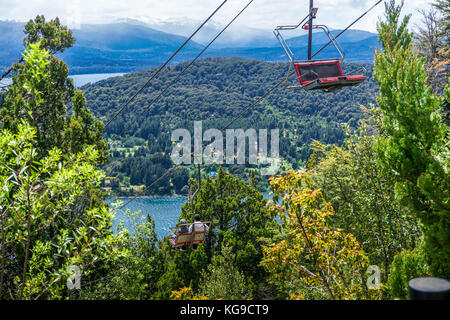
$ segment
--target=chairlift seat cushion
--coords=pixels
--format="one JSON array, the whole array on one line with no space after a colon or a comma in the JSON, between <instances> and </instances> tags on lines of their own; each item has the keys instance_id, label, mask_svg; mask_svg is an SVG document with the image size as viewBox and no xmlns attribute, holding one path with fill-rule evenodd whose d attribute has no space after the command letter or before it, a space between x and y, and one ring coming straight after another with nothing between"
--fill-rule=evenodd
<instances>
[{"instance_id":1,"label":"chairlift seat cushion","mask_svg":"<svg viewBox=\"0 0 450 320\"><path fill-rule=\"evenodd\" d=\"M174 247L179 247L191 244L192 240L192 233L187 233L185 234L178 234L175 240L173 241Z\"/></svg>"},{"instance_id":2,"label":"chairlift seat cushion","mask_svg":"<svg viewBox=\"0 0 450 320\"><path fill-rule=\"evenodd\" d=\"M193 244L197 244L203 242L205 238L205 232L203 231L199 232L195 232L194 238L193 240Z\"/></svg>"},{"instance_id":3,"label":"chairlift seat cushion","mask_svg":"<svg viewBox=\"0 0 450 320\"><path fill-rule=\"evenodd\" d=\"M177 234L175 238L172 238L168 241L170 241L174 248L182 247L193 244L198 244L204 242L206 235L207 232L203 231L197 231L193 234L192 232L180 234ZM210 222L204 222L203 224L209 227L210 226ZM185 226L191 226L187 224L186 224Z\"/></svg>"},{"instance_id":4,"label":"chairlift seat cushion","mask_svg":"<svg viewBox=\"0 0 450 320\"><path fill-rule=\"evenodd\" d=\"M345 86L352 86L360 83L365 80L365 76L361 75L351 75L347 76L343 75L339 60L329 60L331 61L300 62L294 64L300 83L305 90L322 90L326 92L330 92L335 91Z\"/></svg>"}]
</instances>

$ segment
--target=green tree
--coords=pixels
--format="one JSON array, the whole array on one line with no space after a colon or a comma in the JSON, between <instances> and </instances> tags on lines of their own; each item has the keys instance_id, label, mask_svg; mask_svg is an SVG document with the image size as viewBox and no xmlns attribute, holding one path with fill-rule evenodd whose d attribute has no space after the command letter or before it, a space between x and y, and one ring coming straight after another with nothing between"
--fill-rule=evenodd
<instances>
[{"instance_id":1,"label":"green tree","mask_svg":"<svg viewBox=\"0 0 450 320\"><path fill-rule=\"evenodd\" d=\"M202 221L211 221L211 226L204 243L200 245L196 249L188 248L184 251L173 250L166 241L161 248L165 257L165 272L159 281L160 298L168 298L172 291L177 290L183 287L188 287L197 293L202 282L202 274L208 271L208 266L214 261L224 261L214 257L221 254L223 245L230 248L236 270L245 276L247 289L250 296L258 296L257 289L264 281L267 274L259 264L262 258L262 239L271 239L273 226L277 223L268 216L265 210L266 201L259 191L220 168L216 179L209 178L202 181L201 186L194 199L193 206L188 201L182 208L181 217L192 223L193 214L199 214ZM193 191L197 190L197 183L194 179L189 182Z\"/></svg>"},{"instance_id":2,"label":"green tree","mask_svg":"<svg viewBox=\"0 0 450 320\"><path fill-rule=\"evenodd\" d=\"M400 204L419 220L424 237L424 253L432 275L450 278L450 206L449 202L450 178L448 173L449 159L448 129L442 120L441 111L445 99L449 98L449 87L445 88L445 98L431 92L431 88L427 84L427 75L424 67L426 60L413 51L411 41L412 35L407 29L409 15L399 25L399 18L402 5L397 6L393 0L386 5L386 21L379 23L378 28L380 40L384 50L375 52L375 67L374 76L380 86L380 94L377 100L381 113L383 132L376 145L378 160L385 171L395 177L395 195Z\"/></svg>"},{"instance_id":3,"label":"green tree","mask_svg":"<svg viewBox=\"0 0 450 320\"><path fill-rule=\"evenodd\" d=\"M128 211L126 215L126 220L120 222L116 233L122 236L120 245L123 252L121 256L114 259L110 259L105 267L106 271L106 275L85 285L80 297L84 299L95 299L146 300L155 298L157 291L157 283L163 271L164 258L158 246L158 241L154 226L154 222L149 215L143 216L140 211L131 213ZM130 229L124 228L126 224ZM117 202L116 206L121 205Z\"/></svg>"},{"instance_id":4,"label":"green tree","mask_svg":"<svg viewBox=\"0 0 450 320\"><path fill-rule=\"evenodd\" d=\"M175 170L173 174L172 180L176 194L182 194L184 189L185 190L188 183L189 178L189 174L187 170L183 168L182 168Z\"/></svg>"},{"instance_id":5,"label":"green tree","mask_svg":"<svg viewBox=\"0 0 450 320\"><path fill-rule=\"evenodd\" d=\"M24 32L26 36L23 42L25 47L27 47L31 44L41 42L43 48L47 49L52 54L65 51L65 49L70 48L75 43L75 39L72 34L71 30L61 24L58 17L52 20L47 22L43 15L38 15L34 20L30 20L25 26Z\"/></svg>"},{"instance_id":6,"label":"green tree","mask_svg":"<svg viewBox=\"0 0 450 320\"><path fill-rule=\"evenodd\" d=\"M202 221L211 221L211 230L208 235L206 243L206 250L210 252L214 249L221 251L221 246L226 244L232 248L232 252L236 255L236 265L245 275L249 280L254 279L258 282L266 274L258 264L262 257L262 248L257 239L270 238L271 232L269 225L273 225L274 221L267 214L265 210L266 201L256 188L247 184L220 168L216 179L209 178L204 180L194 200L193 213L188 202L182 209L182 218L192 222L193 214L200 214ZM191 180L191 189L196 190L197 184Z\"/></svg>"},{"instance_id":7,"label":"green tree","mask_svg":"<svg viewBox=\"0 0 450 320\"><path fill-rule=\"evenodd\" d=\"M72 34L71 30L61 24L59 18L55 18L47 23L43 15L38 15L34 20L30 20L25 26L24 30L25 36L23 43L25 48L28 48L30 44L41 42L42 44L42 48L48 50L53 55L59 52L64 52L64 50L71 47L75 43L75 39ZM16 64L5 72L0 78L0 81L7 76L19 66L24 60L23 56Z\"/></svg>"},{"instance_id":8,"label":"green tree","mask_svg":"<svg viewBox=\"0 0 450 320\"><path fill-rule=\"evenodd\" d=\"M246 284L246 279L244 275L235 265L235 257L232 253L232 248L223 245L221 254L213 257L212 263L208 266L208 270L203 272L199 290L203 294L210 299L235 300L244 300L250 298Z\"/></svg>"},{"instance_id":9,"label":"green tree","mask_svg":"<svg viewBox=\"0 0 450 320\"><path fill-rule=\"evenodd\" d=\"M82 282L90 279L98 265L122 254L119 244L121 240L120 235L114 235L111 230L113 213L107 205L94 201L80 209L80 200L99 186L103 172L95 169L99 155L91 146L78 154L65 155L60 149L54 148L46 155L41 157L36 148L36 130L25 123L18 126L18 133L2 130L0 134L0 180L2 187L0 191L0 248L0 299L61 299L68 298L77 293L68 289L66 283L72 273L70 266L79 267Z\"/></svg>"},{"instance_id":10,"label":"green tree","mask_svg":"<svg viewBox=\"0 0 450 320\"><path fill-rule=\"evenodd\" d=\"M291 170L284 176L278 176L271 179L271 186L274 196L269 205L268 211L272 216L276 216L282 221L281 234L275 243L264 248L264 257L262 264L271 273L273 281L289 296L296 299L304 297L308 299L352 299L371 298L375 297L375 293L370 292L366 287L364 276L366 269L369 265L369 260L355 238L341 229L332 227L329 222L331 217L334 213L331 204L326 202L320 190L313 190L310 183L306 177L306 173Z\"/></svg>"},{"instance_id":11,"label":"green tree","mask_svg":"<svg viewBox=\"0 0 450 320\"><path fill-rule=\"evenodd\" d=\"M38 17L36 21L30 21L26 28L28 34L24 41L28 46L23 56L23 63L14 65L13 84L9 87L4 98L0 102L0 128L16 131L22 118L35 128L37 133L38 153L43 156L55 146L60 147L67 153L76 153L82 151L87 145L95 145L99 153L99 164L105 163L108 158L107 142L101 137L103 130L103 124L93 116L91 112L85 106L86 101L81 91L75 89L72 80L68 78L68 69L66 64L54 56L52 52L62 51L74 41L70 33L65 27L61 27L58 21L51 21L47 25L42 17ZM72 106L72 115L67 112L68 106Z\"/></svg>"},{"instance_id":12,"label":"green tree","mask_svg":"<svg viewBox=\"0 0 450 320\"><path fill-rule=\"evenodd\" d=\"M369 120L361 122L356 132L352 133L347 125L348 137L342 147L331 145L325 145L317 141L313 143L312 147L314 151L308 163L307 175L315 188L319 188L331 203L335 211L332 221L334 226L341 228L355 236L370 260L371 264L380 266L383 272L382 282L386 283L390 266L396 253L409 248L413 248L420 234L416 220L406 213L396 201L394 189L395 177L385 172L377 161L373 161L377 158L374 145L378 138L378 129L375 125L378 118L375 113Z\"/></svg>"},{"instance_id":13,"label":"green tree","mask_svg":"<svg viewBox=\"0 0 450 320\"><path fill-rule=\"evenodd\" d=\"M111 229L114 212L103 201L103 195L98 188L105 174L96 168L102 161L102 154L96 144L97 137L91 137L79 149L58 147L59 128L64 116L56 110L51 110L50 106L59 104L63 90L58 92L58 81L67 81L64 74L62 78L54 77L53 68L63 65L52 59L47 50L40 49L40 43L30 44L24 55L24 64L20 66L21 72L14 76L14 82L0 111L3 128L0 134L0 180L2 187L0 194L0 298L23 299L59 299L80 297L80 293L67 287L66 282L77 267L84 284L105 275L105 265L125 254L121 245L123 238L122 234L114 235ZM80 113L87 111L75 106ZM49 89L53 83L55 92Z\"/></svg>"}]
</instances>

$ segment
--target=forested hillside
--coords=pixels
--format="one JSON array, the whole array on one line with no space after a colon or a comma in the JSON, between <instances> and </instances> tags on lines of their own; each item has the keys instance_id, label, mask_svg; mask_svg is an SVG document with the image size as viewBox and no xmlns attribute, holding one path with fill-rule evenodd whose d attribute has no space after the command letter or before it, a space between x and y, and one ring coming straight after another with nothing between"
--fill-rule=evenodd
<instances>
[{"instance_id":1,"label":"forested hillside","mask_svg":"<svg viewBox=\"0 0 450 320\"><path fill-rule=\"evenodd\" d=\"M213 127L219 129L285 76L289 66L285 63L272 63L236 58L229 59L219 58L208 58L197 63L156 103L149 108L152 101L177 74L185 67L185 63L170 67L163 73L105 130L110 142L111 160L106 168L108 176L119 177L120 184L131 185L149 184L172 165L169 156L172 149L170 138L173 130L177 128L193 129L193 121L203 120L203 131ZM372 66L364 65L367 69L367 81L353 88L345 88L334 93L308 92L301 89L287 90L281 87L272 94L261 104L235 123L232 128L280 129L280 152L284 162L284 168L303 166L311 152L310 145L313 139L332 144L341 144L345 138L341 123L347 123L354 128L363 115L359 104L367 106L374 102L378 90L372 76ZM150 70L109 79L82 87L89 107L105 124L120 107L146 80L156 70ZM166 181L166 185L153 188L148 192L166 194L180 191L183 185L176 185L171 189ZM237 166L231 171L243 178L249 175L242 166ZM344 72L351 72L361 67L361 64L345 64ZM217 171L217 167L204 168L206 173ZM261 186L268 185L261 180ZM117 182L111 184L117 187Z\"/></svg>"}]
</instances>

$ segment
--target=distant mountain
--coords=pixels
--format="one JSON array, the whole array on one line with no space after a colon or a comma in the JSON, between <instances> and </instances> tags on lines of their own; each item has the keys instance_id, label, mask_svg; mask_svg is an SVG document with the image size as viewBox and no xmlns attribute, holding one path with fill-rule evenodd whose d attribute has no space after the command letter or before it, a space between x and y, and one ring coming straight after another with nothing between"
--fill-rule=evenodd
<instances>
[{"instance_id":1,"label":"distant mountain","mask_svg":"<svg viewBox=\"0 0 450 320\"><path fill-rule=\"evenodd\" d=\"M232 26L216 40L214 48L259 48L278 47L279 43L270 30L251 28L246 28L244 33L241 28ZM199 22L185 18L171 21L157 21L146 18L140 17L136 19L129 19L121 20L129 23L133 23L147 26L154 29L170 33L181 35L189 34L189 30L194 30L199 24ZM215 23L208 23L196 36L196 41L205 45L215 35L222 30L223 26ZM357 42L377 35L376 34L361 30L352 30L347 31L339 37L339 42ZM290 45L301 47L302 46L307 46L308 38L306 31L299 30L296 32L286 32L285 35ZM328 42L328 38L322 30L314 30L314 44L323 44ZM342 30L330 30L333 35L339 34ZM300 36L293 36L299 33L304 33Z\"/></svg>"},{"instance_id":2,"label":"distant mountain","mask_svg":"<svg viewBox=\"0 0 450 320\"><path fill-rule=\"evenodd\" d=\"M17 61L20 57L23 51L23 46L22 42L24 37L23 30L24 24L20 22L8 21L0 21L0 70L4 67L9 66L13 61Z\"/></svg>"},{"instance_id":3,"label":"distant mountain","mask_svg":"<svg viewBox=\"0 0 450 320\"><path fill-rule=\"evenodd\" d=\"M127 72L144 70L162 63L185 41L186 37L151 28L148 24L134 20L128 20L107 24L94 24L82 25L80 29L72 31L77 40L74 46L59 56L68 63L71 74L115 72ZM204 57L240 57L265 61L287 61L284 52L271 32L255 29L239 33L232 29L223 34L219 42L215 43L206 53ZM23 51L23 22L0 21L0 70L5 69L18 59ZM346 52L347 61L369 63L373 62L373 53L371 47L378 46L377 35L359 30L349 30L338 39ZM195 38L203 43L191 41L173 61L175 63L190 60L200 51L208 40L222 28L218 25L210 24ZM307 34L294 38L288 39L288 43L293 47L297 58L301 59L306 56ZM328 40L324 34L315 32L313 45L317 49ZM170 25L157 24L160 29L179 32L180 25ZM334 47L330 46L322 52L321 57L332 57L336 55ZM341 30L334 30L332 34L337 34Z\"/></svg>"},{"instance_id":4,"label":"distant mountain","mask_svg":"<svg viewBox=\"0 0 450 320\"><path fill-rule=\"evenodd\" d=\"M284 51L281 46L277 47L261 48L223 48L220 52L220 56L229 58L234 57L240 57L250 59L254 59L271 62L289 61ZM379 46L377 35L360 41L340 43L345 53L345 58L347 62L372 63L374 56L372 48ZM339 58L339 54L331 44L314 58L318 59ZM303 46L299 47L293 46L291 48L295 54L296 60L307 60L307 47ZM324 43L313 43L313 53L320 49ZM211 51L205 54L205 56L210 57L217 57L216 52Z\"/></svg>"},{"instance_id":5,"label":"distant mountain","mask_svg":"<svg viewBox=\"0 0 450 320\"><path fill-rule=\"evenodd\" d=\"M102 24L82 25L80 29L72 30L77 41L73 47L59 56L69 64L72 73L87 73L141 70L159 64L164 60L185 41L185 37L154 30L143 25L124 23L114 23L112 24ZM0 21L0 69L10 66L13 62L17 61L24 49L22 43L24 36L23 31L25 23L5 21ZM180 62L193 57L194 53L204 47L192 40L185 48L182 54L173 62Z\"/></svg>"},{"instance_id":6,"label":"distant mountain","mask_svg":"<svg viewBox=\"0 0 450 320\"><path fill-rule=\"evenodd\" d=\"M186 37L176 35L155 30L142 25L123 23L116 23L112 24L97 24L81 25L80 30L73 30L73 34L77 40L77 45L85 47L95 48L110 51L154 51L163 49L175 49L186 40ZM188 48L195 49L201 49L203 46L193 41L189 43Z\"/></svg>"},{"instance_id":7,"label":"distant mountain","mask_svg":"<svg viewBox=\"0 0 450 320\"><path fill-rule=\"evenodd\" d=\"M375 37L377 37L377 35L370 32L365 31L361 30L349 30L345 32L337 39L339 43L343 43L358 42ZM296 47L303 47L308 45L308 35L303 35L301 36L287 39L287 43L291 46ZM324 44L329 42L328 36L323 32L316 32L313 36L313 44L316 45ZM342 30L330 30L331 34L335 37L340 34Z\"/></svg>"},{"instance_id":8,"label":"distant mountain","mask_svg":"<svg viewBox=\"0 0 450 320\"><path fill-rule=\"evenodd\" d=\"M232 24L214 43L214 48L245 47L269 47L276 46L278 43L271 31L254 28L247 28L243 29ZM187 18L161 21L144 17L139 17L136 19L126 19L120 20L133 24L144 25L153 29L174 34L186 36L195 30L199 26L201 22ZM209 22L203 27L195 37L195 41L205 45L216 35L223 29L223 25L213 22Z\"/></svg>"},{"instance_id":9,"label":"distant mountain","mask_svg":"<svg viewBox=\"0 0 450 320\"><path fill-rule=\"evenodd\" d=\"M82 25L79 30L72 30L77 41L73 48L64 53L61 57L69 64L72 73L122 72L147 69L150 67L160 64L168 58L187 38L155 30L142 25L126 23L113 23L115 24L91 25ZM204 48L201 44L191 41L186 46L180 55L173 60L174 63L184 61L193 57L195 53Z\"/></svg>"}]
</instances>

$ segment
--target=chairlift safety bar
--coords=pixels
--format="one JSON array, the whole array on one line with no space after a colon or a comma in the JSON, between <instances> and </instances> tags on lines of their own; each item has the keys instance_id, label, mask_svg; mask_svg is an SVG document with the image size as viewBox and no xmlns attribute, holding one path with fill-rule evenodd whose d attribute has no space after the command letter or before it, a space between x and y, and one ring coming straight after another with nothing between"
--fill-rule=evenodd
<instances>
[{"instance_id":1,"label":"chairlift safety bar","mask_svg":"<svg viewBox=\"0 0 450 320\"><path fill-rule=\"evenodd\" d=\"M296 30L301 26L302 29L306 29L308 23L307 19L311 16L315 17L315 13L317 13L317 9L313 7L313 10L303 19L296 25L277 26L274 30L274 34L284 50L286 54L291 62L295 62L295 56L293 52L287 43L281 32L281 31L292 30ZM330 31L328 27L324 25L313 25L312 28L315 29L321 29L327 36L330 41L328 44L332 44L338 52L340 56L339 60L342 64L345 58L345 53L337 40ZM312 62L317 61L322 61L335 60L337 59L316 59L314 60L308 60ZM317 51L313 56L317 55Z\"/></svg>"}]
</instances>

